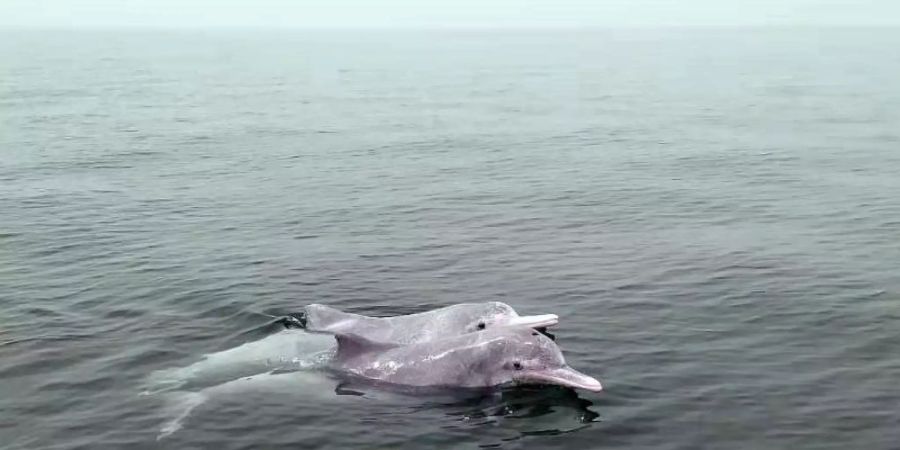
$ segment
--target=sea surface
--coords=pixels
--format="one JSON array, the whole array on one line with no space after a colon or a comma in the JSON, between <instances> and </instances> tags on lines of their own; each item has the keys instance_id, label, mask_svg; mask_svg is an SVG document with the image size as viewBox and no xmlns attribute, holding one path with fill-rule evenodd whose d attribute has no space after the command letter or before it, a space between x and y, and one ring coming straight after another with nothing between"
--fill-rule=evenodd
<instances>
[{"instance_id":1,"label":"sea surface","mask_svg":"<svg viewBox=\"0 0 900 450\"><path fill-rule=\"evenodd\" d=\"M542 448L655 449L900 449L900 28L673 29L384 31L214 30L8 30L0 32L0 449ZM314 302L377 317L418 312L457 302L504 301L524 314L556 313L562 320L552 331L572 366L603 381L605 390L598 394L550 387L510 388L481 399L338 392L328 378L300 377L247 389L226 389L229 374L215 373L202 384L148 391L153 375L187 367L245 343L290 336L277 319Z\"/></svg>"}]
</instances>

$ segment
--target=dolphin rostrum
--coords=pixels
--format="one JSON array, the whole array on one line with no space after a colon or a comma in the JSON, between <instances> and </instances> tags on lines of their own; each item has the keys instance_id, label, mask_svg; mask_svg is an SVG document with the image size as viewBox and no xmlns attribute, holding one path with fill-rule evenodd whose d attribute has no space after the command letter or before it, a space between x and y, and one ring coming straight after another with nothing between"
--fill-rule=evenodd
<instances>
[{"instance_id":1,"label":"dolphin rostrum","mask_svg":"<svg viewBox=\"0 0 900 450\"><path fill-rule=\"evenodd\" d=\"M599 381L568 366L559 348L551 339L528 327L497 327L478 333L471 333L438 340L402 345L373 341L355 334L340 333L335 335L339 347L332 362L334 369L372 380L398 385L422 387L456 387L477 388L498 386L510 383L527 383L552 384L597 391L603 389Z\"/></svg>"},{"instance_id":2,"label":"dolphin rostrum","mask_svg":"<svg viewBox=\"0 0 900 450\"><path fill-rule=\"evenodd\" d=\"M401 344L407 344L431 341L504 326L521 326L535 328L552 326L558 324L558 315L548 314L529 316L519 316L513 308L502 302L487 302L485 303L464 303L415 314L378 318L343 312L331 307L319 304L308 305L304 311L307 331L322 333L341 334L353 334L374 342Z\"/></svg>"}]
</instances>

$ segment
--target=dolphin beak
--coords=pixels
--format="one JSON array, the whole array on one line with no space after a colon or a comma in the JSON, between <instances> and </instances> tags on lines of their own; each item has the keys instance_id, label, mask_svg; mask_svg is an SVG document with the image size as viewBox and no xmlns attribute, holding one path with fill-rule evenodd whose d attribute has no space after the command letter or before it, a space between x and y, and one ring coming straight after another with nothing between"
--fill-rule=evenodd
<instances>
[{"instance_id":1,"label":"dolphin beak","mask_svg":"<svg viewBox=\"0 0 900 450\"><path fill-rule=\"evenodd\" d=\"M568 366L554 369L539 370L527 372L517 379L521 381L538 383L551 384L583 389L594 392L599 392L603 389L601 383L596 379L580 372Z\"/></svg>"},{"instance_id":2,"label":"dolphin beak","mask_svg":"<svg viewBox=\"0 0 900 450\"><path fill-rule=\"evenodd\" d=\"M556 325L559 320L557 315L553 314L543 314L545 315L522 316L511 318L507 324L514 326L525 326L533 328L546 327Z\"/></svg>"}]
</instances>

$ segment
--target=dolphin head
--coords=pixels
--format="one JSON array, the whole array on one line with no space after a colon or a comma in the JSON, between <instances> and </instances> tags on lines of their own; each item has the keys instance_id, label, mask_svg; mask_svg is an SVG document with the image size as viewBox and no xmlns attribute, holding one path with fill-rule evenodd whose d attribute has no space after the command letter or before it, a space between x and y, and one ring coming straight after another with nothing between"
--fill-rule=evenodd
<instances>
[{"instance_id":1,"label":"dolphin head","mask_svg":"<svg viewBox=\"0 0 900 450\"><path fill-rule=\"evenodd\" d=\"M484 361L490 361L482 367L490 373L496 385L511 381L523 384L552 384L598 392L602 390L602 385L598 380L574 369L567 364L559 347L548 337L532 329L524 327L517 327L506 330L485 347L485 353L479 357Z\"/></svg>"},{"instance_id":2,"label":"dolphin head","mask_svg":"<svg viewBox=\"0 0 900 450\"><path fill-rule=\"evenodd\" d=\"M489 302L485 303L459 305L459 320L463 333L475 332L492 329L497 327L516 326L535 328L552 326L558 324L558 316L554 314L549 314L526 316L521 316L510 306L501 302Z\"/></svg>"}]
</instances>

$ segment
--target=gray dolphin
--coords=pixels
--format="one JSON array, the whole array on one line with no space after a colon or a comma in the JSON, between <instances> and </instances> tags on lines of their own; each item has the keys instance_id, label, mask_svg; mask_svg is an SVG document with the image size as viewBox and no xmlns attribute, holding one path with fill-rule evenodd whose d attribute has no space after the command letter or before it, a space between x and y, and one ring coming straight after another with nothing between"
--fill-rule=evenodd
<instances>
[{"instance_id":1,"label":"gray dolphin","mask_svg":"<svg viewBox=\"0 0 900 450\"><path fill-rule=\"evenodd\" d=\"M504 326L522 326L535 328L552 326L558 324L558 316L554 314L519 316L513 308L502 302L488 302L484 303L463 303L420 313L400 316L379 318L343 312L334 308L319 304L308 305L304 310L307 330L313 332L340 334L352 333L368 340L385 343L406 344L431 341Z\"/></svg>"},{"instance_id":2,"label":"gray dolphin","mask_svg":"<svg viewBox=\"0 0 900 450\"><path fill-rule=\"evenodd\" d=\"M568 366L558 346L549 338L531 328L520 327L498 327L478 333L471 333L439 340L403 345L375 342L355 334L334 334L339 345L331 365L337 370L347 372L365 378L398 385L424 387L465 387L470 388L498 386L510 383L529 383L552 384L597 391L603 389L599 381Z\"/></svg>"}]
</instances>

